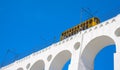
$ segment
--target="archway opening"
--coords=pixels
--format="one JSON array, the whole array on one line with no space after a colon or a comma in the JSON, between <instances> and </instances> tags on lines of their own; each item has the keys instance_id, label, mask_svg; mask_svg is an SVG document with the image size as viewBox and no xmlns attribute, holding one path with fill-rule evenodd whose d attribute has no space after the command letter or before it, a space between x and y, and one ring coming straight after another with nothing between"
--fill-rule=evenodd
<instances>
[{"instance_id":1,"label":"archway opening","mask_svg":"<svg viewBox=\"0 0 120 70\"><path fill-rule=\"evenodd\" d=\"M64 68L64 65L66 65L66 63L68 64L70 59L71 59L71 53L68 50L65 50L59 53L57 56L56 55L52 62L50 66L50 69L49 70L63 70L63 69L66 69ZM67 63L68 62L68 63ZM66 68L67 68L67 67Z\"/></svg>"},{"instance_id":2,"label":"archway opening","mask_svg":"<svg viewBox=\"0 0 120 70\"><path fill-rule=\"evenodd\" d=\"M94 70L114 70L114 61L113 63L114 59L113 54L114 54L116 49L115 46L116 45L110 45L106 47L101 50L96 56L94 60Z\"/></svg>"},{"instance_id":3,"label":"archway opening","mask_svg":"<svg viewBox=\"0 0 120 70\"><path fill-rule=\"evenodd\" d=\"M101 36L97 37L89 42L85 48L84 49L81 55L81 58L82 66L84 66L79 68L83 68L87 70L94 70L94 61L97 54L104 48L109 45L111 45L115 44L114 40L111 38L107 36ZM105 54L104 56L106 56Z\"/></svg>"},{"instance_id":4,"label":"archway opening","mask_svg":"<svg viewBox=\"0 0 120 70\"><path fill-rule=\"evenodd\" d=\"M44 70L45 66L44 61L43 60L39 60L35 62L30 69L31 70Z\"/></svg>"},{"instance_id":5,"label":"archway opening","mask_svg":"<svg viewBox=\"0 0 120 70\"><path fill-rule=\"evenodd\" d=\"M66 63L62 69L63 70L68 70L70 62L71 62L71 59L69 59Z\"/></svg>"}]
</instances>

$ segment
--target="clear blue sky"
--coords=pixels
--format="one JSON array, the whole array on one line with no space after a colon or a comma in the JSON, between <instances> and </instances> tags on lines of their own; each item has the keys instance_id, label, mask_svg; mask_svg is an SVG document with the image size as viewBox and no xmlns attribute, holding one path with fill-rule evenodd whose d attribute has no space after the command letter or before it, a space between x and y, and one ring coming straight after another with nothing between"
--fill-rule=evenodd
<instances>
[{"instance_id":1,"label":"clear blue sky","mask_svg":"<svg viewBox=\"0 0 120 70\"><path fill-rule=\"evenodd\" d=\"M83 12L82 16L82 20L80 20L80 18L81 8L85 8L95 16L99 17L101 21L103 21L115 16L119 13L120 13L120 0L0 0L0 64L2 64L2 66L6 65L12 62L17 59L19 59L36 51L46 47L54 42L60 41L59 40L59 39L61 32L71 27L80 23L80 22L92 17L84 12ZM102 50L97 56L95 60L95 70L113 70L113 52L115 52L115 46L113 45L114 46L110 46ZM8 48L10 50L12 51L8 51L10 53L7 53ZM14 58L17 56L15 54L19 55L18 56L18 58ZM57 38L56 39L56 40L53 39Z\"/></svg>"}]
</instances>

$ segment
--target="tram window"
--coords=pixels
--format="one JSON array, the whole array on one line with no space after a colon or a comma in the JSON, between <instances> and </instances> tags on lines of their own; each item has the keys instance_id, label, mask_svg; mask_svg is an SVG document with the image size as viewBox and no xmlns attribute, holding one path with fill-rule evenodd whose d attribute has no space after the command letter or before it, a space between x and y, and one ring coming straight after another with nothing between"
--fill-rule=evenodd
<instances>
[{"instance_id":1,"label":"tram window","mask_svg":"<svg viewBox=\"0 0 120 70\"><path fill-rule=\"evenodd\" d=\"M80 27L80 31L82 31L82 27Z\"/></svg>"},{"instance_id":2,"label":"tram window","mask_svg":"<svg viewBox=\"0 0 120 70\"><path fill-rule=\"evenodd\" d=\"M74 34L72 31L72 36Z\"/></svg>"},{"instance_id":3,"label":"tram window","mask_svg":"<svg viewBox=\"0 0 120 70\"><path fill-rule=\"evenodd\" d=\"M83 23L83 30L85 30L85 23Z\"/></svg>"},{"instance_id":4,"label":"tram window","mask_svg":"<svg viewBox=\"0 0 120 70\"><path fill-rule=\"evenodd\" d=\"M82 23L82 27L84 27L84 23Z\"/></svg>"},{"instance_id":5,"label":"tram window","mask_svg":"<svg viewBox=\"0 0 120 70\"><path fill-rule=\"evenodd\" d=\"M97 24L100 23L99 19L97 18L94 19L94 20Z\"/></svg>"},{"instance_id":6,"label":"tram window","mask_svg":"<svg viewBox=\"0 0 120 70\"><path fill-rule=\"evenodd\" d=\"M84 29L86 29L86 21L84 24Z\"/></svg>"},{"instance_id":7,"label":"tram window","mask_svg":"<svg viewBox=\"0 0 120 70\"><path fill-rule=\"evenodd\" d=\"M65 37L67 33L65 31L64 35Z\"/></svg>"},{"instance_id":8,"label":"tram window","mask_svg":"<svg viewBox=\"0 0 120 70\"><path fill-rule=\"evenodd\" d=\"M73 33L74 29L74 27L72 30Z\"/></svg>"},{"instance_id":9,"label":"tram window","mask_svg":"<svg viewBox=\"0 0 120 70\"><path fill-rule=\"evenodd\" d=\"M64 35L62 32L62 37Z\"/></svg>"},{"instance_id":10,"label":"tram window","mask_svg":"<svg viewBox=\"0 0 120 70\"><path fill-rule=\"evenodd\" d=\"M68 35L70 31L68 29L67 33Z\"/></svg>"},{"instance_id":11,"label":"tram window","mask_svg":"<svg viewBox=\"0 0 120 70\"><path fill-rule=\"evenodd\" d=\"M70 32L70 35L72 35L72 32Z\"/></svg>"},{"instance_id":12,"label":"tram window","mask_svg":"<svg viewBox=\"0 0 120 70\"><path fill-rule=\"evenodd\" d=\"M88 23L90 28L92 25L92 19L88 21L90 22Z\"/></svg>"},{"instance_id":13,"label":"tram window","mask_svg":"<svg viewBox=\"0 0 120 70\"><path fill-rule=\"evenodd\" d=\"M64 36L60 36L63 38L64 38Z\"/></svg>"},{"instance_id":14,"label":"tram window","mask_svg":"<svg viewBox=\"0 0 120 70\"><path fill-rule=\"evenodd\" d=\"M75 27L75 32L77 29L77 27Z\"/></svg>"},{"instance_id":15,"label":"tram window","mask_svg":"<svg viewBox=\"0 0 120 70\"><path fill-rule=\"evenodd\" d=\"M88 20L86 23L86 28L88 28Z\"/></svg>"},{"instance_id":16,"label":"tram window","mask_svg":"<svg viewBox=\"0 0 120 70\"><path fill-rule=\"evenodd\" d=\"M79 24L79 29L81 27Z\"/></svg>"},{"instance_id":17,"label":"tram window","mask_svg":"<svg viewBox=\"0 0 120 70\"><path fill-rule=\"evenodd\" d=\"M72 34L69 34L69 38L71 35Z\"/></svg>"},{"instance_id":18,"label":"tram window","mask_svg":"<svg viewBox=\"0 0 120 70\"><path fill-rule=\"evenodd\" d=\"M92 19L90 19L89 23L92 23Z\"/></svg>"},{"instance_id":19,"label":"tram window","mask_svg":"<svg viewBox=\"0 0 120 70\"><path fill-rule=\"evenodd\" d=\"M66 31L66 36L68 33L68 31Z\"/></svg>"},{"instance_id":20,"label":"tram window","mask_svg":"<svg viewBox=\"0 0 120 70\"><path fill-rule=\"evenodd\" d=\"M97 18L96 17L94 20L97 24L98 22Z\"/></svg>"},{"instance_id":21,"label":"tram window","mask_svg":"<svg viewBox=\"0 0 120 70\"><path fill-rule=\"evenodd\" d=\"M66 35L66 38L68 38L68 35Z\"/></svg>"},{"instance_id":22,"label":"tram window","mask_svg":"<svg viewBox=\"0 0 120 70\"><path fill-rule=\"evenodd\" d=\"M76 35L77 31L77 29L75 32Z\"/></svg>"},{"instance_id":23,"label":"tram window","mask_svg":"<svg viewBox=\"0 0 120 70\"><path fill-rule=\"evenodd\" d=\"M73 27L72 30L73 31L74 31Z\"/></svg>"},{"instance_id":24,"label":"tram window","mask_svg":"<svg viewBox=\"0 0 120 70\"><path fill-rule=\"evenodd\" d=\"M76 29L76 27L74 27L74 32Z\"/></svg>"},{"instance_id":25,"label":"tram window","mask_svg":"<svg viewBox=\"0 0 120 70\"><path fill-rule=\"evenodd\" d=\"M63 35L61 39L64 39L64 37Z\"/></svg>"},{"instance_id":26,"label":"tram window","mask_svg":"<svg viewBox=\"0 0 120 70\"><path fill-rule=\"evenodd\" d=\"M83 31L83 24L81 24L81 28Z\"/></svg>"},{"instance_id":27,"label":"tram window","mask_svg":"<svg viewBox=\"0 0 120 70\"><path fill-rule=\"evenodd\" d=\"M74 32L76 29L76 27L74 27Z\"/></svg>"},{"instance_id":28,"label":"tram window","mask_svg":"<svg viewBox=\"0 0 120 70\"><path fill-rule=\"evenodd\" d=\"M62 37L64 35L62 32Z\"/></svg>"},{"instance_id":29,"label":"tram window","mask_svg":"<svg viewBox=\"0 0 120 70\"><path fill-rule=\"evenodd\" d=\"M81 24L81 28L83 29L83 24Z\"/></svg>"},{"instance_id":30,"label":"tram window","mask_svg":"<svg viewBox=\"0 0 120 70\"><path fill-rule=\"evenodd\" d=\"M79 27L78 31L81 31L81 27Z\"/></svg>"},{"instance_id":31,"label":"tram window","mask_svg":"<svg viewBox=\"0 0 120 70\"><path fill-rule=\"evenodd\" d=\"M74 34L76 34L76 31L74 31Z\"/></svg>"},{"instance_id":32,"label":"tram window","mask_svg":"<svg viewBox=\"0 0 120 70\"><path fill-rule=\"evenodd\" d=\"M93 25L90 23L88 23L88 26L91 27Z\"/></svg>"},{"instance_id":33,"label":"tram window","mask_svg":"<svg viewBox=\"0 0 120 70\"><path fill-rule=\"evenodd\" d=\"M79 25L78 24L77 29L79 29Z\"/></svg>"}]
</instances>

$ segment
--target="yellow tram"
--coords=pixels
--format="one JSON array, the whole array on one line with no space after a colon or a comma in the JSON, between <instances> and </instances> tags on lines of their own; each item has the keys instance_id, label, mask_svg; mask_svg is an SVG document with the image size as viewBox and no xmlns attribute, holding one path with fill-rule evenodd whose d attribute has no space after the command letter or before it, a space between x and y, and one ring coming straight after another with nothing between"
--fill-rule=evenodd
<instances>
[{"instance_id":1,"label":"yellow tram","mask_svg":"<svg viewBox=\"0 0 120 70\"><path fill-rule=\"evenodd\" d=\"M60 39L61 40L63 40L81 31L87 29L100 23L100 22L99 18L95 17L94 17L92 18L91 18L82 23L75 26L63 32L62 33Z\"/></svg>"}]
</instances>

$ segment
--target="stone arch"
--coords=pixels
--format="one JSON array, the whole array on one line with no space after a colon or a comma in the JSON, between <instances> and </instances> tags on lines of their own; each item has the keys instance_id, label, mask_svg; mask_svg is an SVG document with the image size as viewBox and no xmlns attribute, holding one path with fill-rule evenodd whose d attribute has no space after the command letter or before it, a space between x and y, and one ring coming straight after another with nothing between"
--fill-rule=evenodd
<instances>
[{"instance_id":1,"label":"stone arch","mask_svg":"<svg viewBox=\"0 0 120 70\"><path fill-rule=\"evenodd\" d=\"M110 45L115 44L114 40L111 38L107 36L100 36L98 37L97 37L90 41L85 47L81 55L81 56L82 67L80 67L79 66L80 70L83 66L84 69L87 70L94 70L94 60L97 54L98 53L100 53L98 52L107 46Z\"/></svg>"},{"instance_id":2,"label":"stone arch","mask_svg":"<svg viewBox=\"0 0 120 70\"><path fill-rule=\"evenodd\" d=\"M44 70L45 66L44 61L43 60L39 60L35 62L30 69L31 70Z\"/></svg>"},{"instance_id":3,"label":"stone arch","mask_svg":"<svg viewBox=\"0 0 120 70\"><path fill-rule=\"evenodd\" d=\"M71 59L71 55L73 55L69 52L71 51L65 50L61 52L57 55L55 57L51 63L49 70L62 70L63 67L67 61Z\"/></svg>"}]
</instances>

